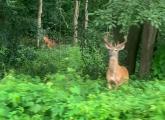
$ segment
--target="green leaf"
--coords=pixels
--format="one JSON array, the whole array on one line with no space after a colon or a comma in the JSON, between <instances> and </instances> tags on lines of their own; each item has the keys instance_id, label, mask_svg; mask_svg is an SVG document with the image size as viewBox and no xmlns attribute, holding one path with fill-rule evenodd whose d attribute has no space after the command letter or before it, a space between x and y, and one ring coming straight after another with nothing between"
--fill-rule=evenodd
<instances>
[{"instance_id":1,"label":"green leaf","mask_svg":"<svg viewBox=\"0 0 165 120\"><path fill-rule=\"evenodd\" d=\"M35 113L37 113L41 111L42 110L42 106L38 104L33 104L35 105L31 106L31 111Z\"/></svg>"},{"instance_id":2,"label":"green leaf","mask_svg":"<svg viewBox=\"0 0 165 120\"><path fill-rule=\"evenodd\" d=\"M80 94L80 88L77 86L72 87L70 89L71 93L76 94Z\"/></svg>"}]
</instances>

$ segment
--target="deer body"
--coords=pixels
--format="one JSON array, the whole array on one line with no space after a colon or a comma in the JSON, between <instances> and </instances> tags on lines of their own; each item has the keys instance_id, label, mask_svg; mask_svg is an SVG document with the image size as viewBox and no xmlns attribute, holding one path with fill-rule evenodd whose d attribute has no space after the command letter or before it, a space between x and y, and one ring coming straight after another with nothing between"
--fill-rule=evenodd
<instances>
[{"instance_id":1,"label":"deer body","mask_svg":"<svg viewBox=\"0 0 165 120\"><path fill-rule=\"evenodd\" d=\"M106 74L106 78L108 82L108 87L111 88L112 88L112 84L115 84L116 86L117 87L124 83L125 81L126 83L129 78L128 71L124 66L120 66L118 63L118 59L114 58L110 58L107 72Z\"/></svg>"},{"instance_id":2,"label":"deer body","mask_svg":"<svg viewBox=\"0 0 165 120\"><path fill-rule=\"evenodd\" d=\"M56 44L56 42L55 41L48 38L48 36L44 36L43 40L44 38L44 41L45 45L46 44L48 48L53 48Z\"/></svg>"},{"instance_id":3,"label":"deer body","mask_svg":"<svg viewBox=\"0 0 165 120\"><path fill-rule=\"evenodd\" d=\"M120 66L118 62L118 54L120 50L124 49L124 48L126 41L122 42L124 43L113 45L113 44L108 42L107 37L106 35L104 38L106 48L109 50L109 56L110 54L109 60L108 71L107 69L106 78L108 83L108 87L111 89L113 84L114 84L116 88L121 85L125 82L127 82L129 78L129 74L127 68L123 66Z\"/></svg>"}]
</instances>

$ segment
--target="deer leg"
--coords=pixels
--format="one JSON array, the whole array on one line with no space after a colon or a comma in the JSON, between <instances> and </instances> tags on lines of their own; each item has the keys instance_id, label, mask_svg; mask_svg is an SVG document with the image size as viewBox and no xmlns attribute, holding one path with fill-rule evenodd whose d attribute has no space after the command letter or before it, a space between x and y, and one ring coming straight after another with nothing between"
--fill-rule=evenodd
<instances>
[{"instance_id":1,"label":"deer leg","mask_svg":"<svg viewBox=\"0 0 165 120\"><path fill-rule=\"evenodd\" d=\"M110 85L108 82L108 88L111 89L112 89L111 83Z\"/></svg>"},{"instance_id":2,"label":"deer leg","mask_svg":"<svg viewBox=\"0 0 165 120\"><path fill-rule=\"evenodd\" d=\"M107 83L109 89L112 89L111 81L108 81L108 85Z\"/></svg>"},{"instance_id":3,"label":"deer leg","mask_svg":"<svg viewBox=\"0 0 165 120\"><path fill-rule=\"evenodd\" d=\"M116 80L115 82L115 90L117 90L119 86L119 84Z\"/></svg>"},{"instance_id":4,"label":"deer leg","mask_svg":"<svg viewBox=\"0 0 165 120\"><path fill-rule=\"evenodd\" d=\"M117 90L119 86L117 85L115 85L115 90Z\"/></svg>"}]
</instances>

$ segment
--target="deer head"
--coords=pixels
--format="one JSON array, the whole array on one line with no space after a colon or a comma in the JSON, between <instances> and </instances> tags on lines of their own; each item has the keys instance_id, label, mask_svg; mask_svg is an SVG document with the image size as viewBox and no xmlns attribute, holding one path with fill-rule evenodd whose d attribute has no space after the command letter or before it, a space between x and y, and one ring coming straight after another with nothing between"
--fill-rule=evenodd
<instances>
[{"instance_id":1,"label":"deer head","mask_svg":"<svg viewBox=\"0 0 165 120\"><path fill-rule=\"evenodd\" d=\"M125 44L127 41L127 36L124 36L124 42L120 43L118 43L120 42L114 43L108 41L109 33L106 33L104 37L105 46L109 51L111 57L114 56L116 56L117 58L118 54L119 51L124 49L125 48Z\"/></svg>"}]
</instances>

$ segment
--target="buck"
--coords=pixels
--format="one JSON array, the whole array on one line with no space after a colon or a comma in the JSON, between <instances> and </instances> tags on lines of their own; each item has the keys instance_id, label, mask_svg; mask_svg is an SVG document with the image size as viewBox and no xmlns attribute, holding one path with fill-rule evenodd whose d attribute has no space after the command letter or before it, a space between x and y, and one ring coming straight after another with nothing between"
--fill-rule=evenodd
<instances>
[{"instance_id":1,"label":"buck","mask_svg":"<svg viewBox=\"0 0 165 120\"><path fill-rule=\"evenodd\" d=\"M44 42L47 46L49 48L54 48L52 47L56 46L56 42L53 40L48 38L50 37L46 36L48 35L44 36L43 41L44 39Z\"/></svg>"},{"instance_id":2,"label":"buck","mask_svg":"<svg viewBox=\"0 0 165 120\"><path fill-rule=\"evenodd\" d=\"M108 39L109 34L107 33L104 37L105 46L109 51L109 62L108 69L106 74L106 78L108 83L108 88L111 89L113 84L114 86L115 84L115 88L119 88L117 87L119 86L125 82L127 82L129 78L129 74L127 68L123 66L120 66L119 63L118 59L119 51L123 50L125 46L126 41L127 43L127 38L125 35L124 40L125 38L124 42L115 44L112 44L112 42L109 42Z\"/></svg>"}]
</instances>

